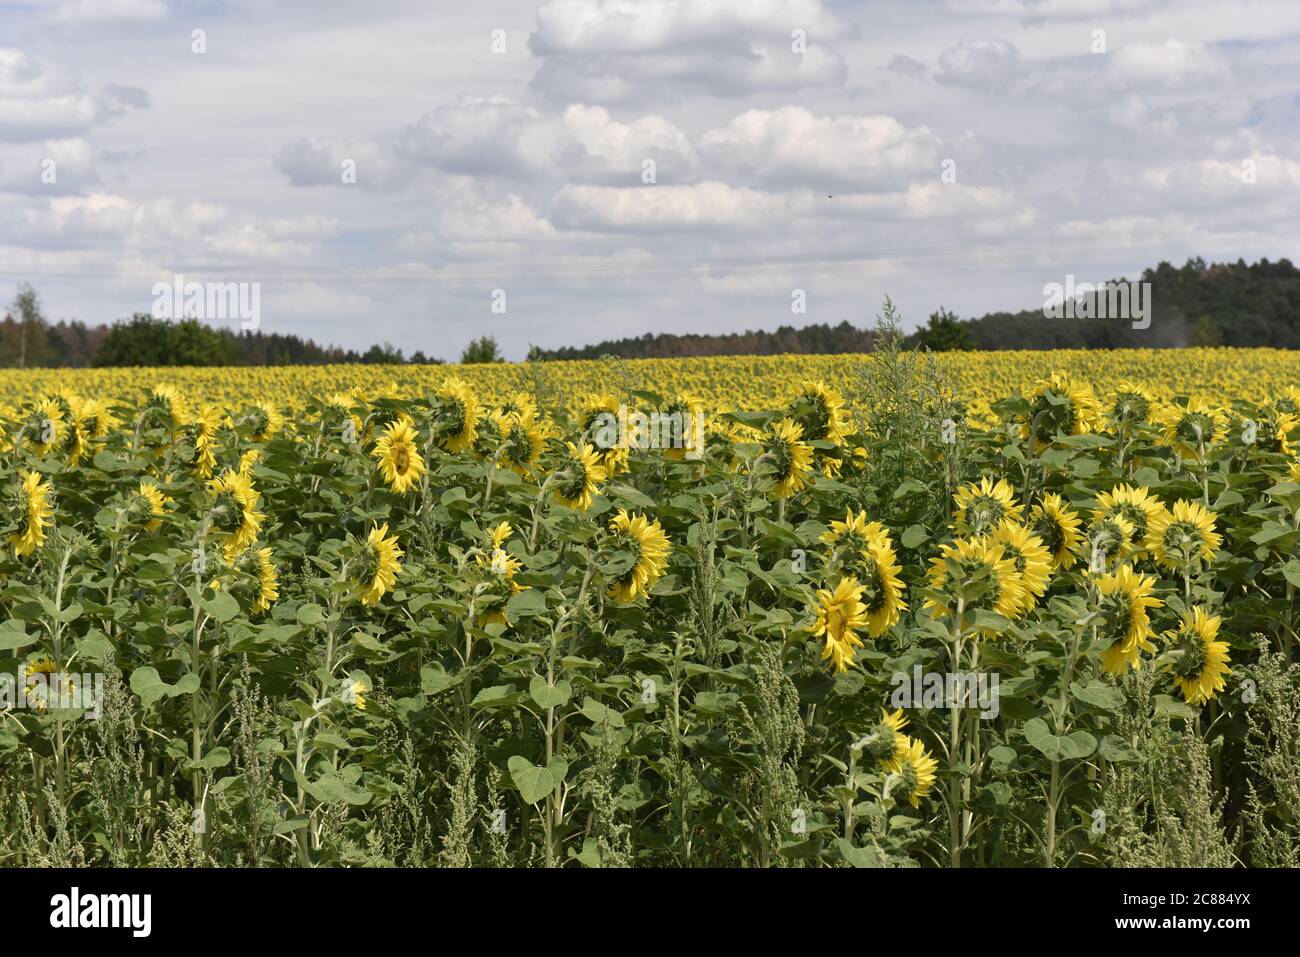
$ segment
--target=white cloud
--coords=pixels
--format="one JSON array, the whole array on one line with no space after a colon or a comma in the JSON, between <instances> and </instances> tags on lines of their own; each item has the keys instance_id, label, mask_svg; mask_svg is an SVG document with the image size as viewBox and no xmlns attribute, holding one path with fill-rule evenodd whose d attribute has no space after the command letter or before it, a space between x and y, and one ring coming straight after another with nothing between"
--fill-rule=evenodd
<instances>
[{"instance_id":1,"label":"white cloud","mask_svg":"<svg viewBox=\"0 0 1300 957\"><path fill-rule=\"evenodd\" d=\"M833 42L849 33L845 25L819 0L747 0L742 4L727 0L553 0L538 9L537 26L529 41L530 50L543 59L531 87L554 100L597 102L662 102L664 98L694 91L729 96L843 85L848 70Z\"/></svg>"},{"instance_id":2,"label":"white cloud","mask_svg":"<svg viewBox=\"0 0 1300 957\"><path fill-rule=\"evenodd\" d=\"M801 106L787 106L777 110L752 110L741 114L724 127L708 131L700 138L700 153L722 169L754 176L765 181L824 185L853 184L859 187L883 184L896 185L901 180L932 173L937 176L938 142L926 127L908 129L892 116L817 116Z\"/></svg>"},{"instance_id":3,"label":"white cloud","mask_svg":"<svg viewBox=\"0 0 1300 957\"><path fill-rule=\"evenodd\" d=\"M1146 82L1165 85L1178 85L1195 78L1212 78L1225 76L1229 67L1220 54L1200 44L1169 39L1162 43L1129 43L1115 52L1114 61L1116 72L1128 82Z\"/></svg>"},{"instance_id":4,"label":"white cloud","mask_svg":"<svg viewBox=\"0 0 1300 957\"><path fill-rule=\"evenodd\" d=\"M164 17L167 13L167 3L163 0L60 0L54 7L53 16L55 20L66 23L96 22L114 20L144 20Z\"/></svg>"},{"instance_id":5,"label":"white cloud","mask_svg":"<svg viewBox=\"0 0 1300 957\"><path fill-rule=\"evenodd\" d=\"M751 228L768 223L786 208L783 199L748 188L735 188L719 182L702 182L691 185L665 185L624 188L588 186L565 186L558 195L550 219L562 228L622 232L697 230Z\"/></svg>"},{"instance_id":6,"label":"white cloud","mask_svg":"<svg viewBox=\"0 0 1300 957\"><path fill-rule=\"evenodd\" d=\"M0 141L22 142L71 136L83 133L104 119L130 109L149 105L144 91L131 87L108 87L97 93L88 89L79 78L58 71L46 61L13 48L0 48Z\"/></svg>"},{"instance_id":7,"label":"white cloud","mask_svg":"<svg viewBox=\"0 0 1300 957\"><path fill-rule=\"evenodd\" d=\"M943 84L994 93L1006 91L1012 87L1020 75L1018 50L1011 42L1001 39L962 40L958 45L944 50L939 57L939 71L935 78Z\"/></svg>"},{"instance_id":8,"label":"white cloud","mask_svg":"<svg viewBox=\"0 0 1300 957\"><path fill-rule=\"evenodd\" d=\"M455 104L437 109L397 135L396 152L406 160L462 175L497 175L520 179L575 179L587 182L639 182L643 159L654 159L667 179L689 178L696 162L689 141L673 124L660 116L645 116L628 123L616 122L604 108L572 104L557 117L502 96L483 98L465 97Z\"/></svg>"}]
</instances>

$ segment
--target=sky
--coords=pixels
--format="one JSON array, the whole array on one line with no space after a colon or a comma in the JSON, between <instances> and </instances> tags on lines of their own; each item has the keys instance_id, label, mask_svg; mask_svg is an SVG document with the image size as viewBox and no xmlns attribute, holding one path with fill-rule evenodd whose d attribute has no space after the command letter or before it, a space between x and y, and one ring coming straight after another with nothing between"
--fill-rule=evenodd
<instances>
[{"instance_id":1,"label":"sky","mask_svg":"<svg viewBox=\"0 0 1300 957\"><path fill-rule=\"evenodd\" d=\"M361 350L376 341L454 361L471 338L493 335L511 360L527 351L658 332L717 333L824 322L870 326L888 294L910 329L941 305L963 317L1042 306L1045 284L1130 278L1161 261L1295 258L1300 237L1300 4L1294 0L484 0L374 0L0 0L0 302L25 281L36 287L48 317L107 323L156 306L155 283L257 283L261 328Z\"/></svg>"}]
</instances>

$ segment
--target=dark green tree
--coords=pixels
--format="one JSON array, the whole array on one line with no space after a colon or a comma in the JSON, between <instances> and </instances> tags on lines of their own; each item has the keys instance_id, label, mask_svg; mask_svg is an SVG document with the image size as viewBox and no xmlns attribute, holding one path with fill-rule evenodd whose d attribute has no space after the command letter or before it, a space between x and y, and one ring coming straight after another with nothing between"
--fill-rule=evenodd
<instances>
[{"instance_id":1,"label":"dark green tree","mask_svg":"<svg viewBox=\"0 0 1300 957\"><path fill-rule=\"evenodd\" d=\"M939 311L931 314L926 327L920 329L909 338L909 344L916 348L927 348L933 352L970 350L974 348L974 341L968 325L964 323L953 314L941 307Z\"/></svg>"},{"instance_id":2,"label":"dark green tree","mask_svg":"<svg viewBox=\"0 0 1300 957\"><path fill-rule=\"evenodd\" d=\"M461 364L488 363L496 363L506 361L500 352L498 344L493 337L485 335L470 342L463 351L460 360Z\"/></svg>"}]
</instances>

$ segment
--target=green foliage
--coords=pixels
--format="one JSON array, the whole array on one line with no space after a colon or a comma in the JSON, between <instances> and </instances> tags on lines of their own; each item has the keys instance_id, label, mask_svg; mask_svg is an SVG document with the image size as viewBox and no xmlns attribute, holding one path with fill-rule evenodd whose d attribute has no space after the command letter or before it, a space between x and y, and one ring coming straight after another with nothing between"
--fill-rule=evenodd
<instances>
[{"instance_id":1,"label":"green foliage","mask_svg":"<svg viewBox=\"0 0 1300 957\"><path fill-rule=\"evenodd\" d=\"M461 364L505 362L495 338L485 335L471 341L464 349L459 360Z\"/></svg>"}]
</instances>

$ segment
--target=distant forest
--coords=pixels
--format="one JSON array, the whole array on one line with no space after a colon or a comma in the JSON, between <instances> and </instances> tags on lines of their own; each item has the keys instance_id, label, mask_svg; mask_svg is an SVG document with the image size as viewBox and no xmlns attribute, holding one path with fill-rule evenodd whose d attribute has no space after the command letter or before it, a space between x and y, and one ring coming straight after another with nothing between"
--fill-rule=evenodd
<instances>
[{"instance_id":1,"label":"distant forest","mask_svg":"<svg viewBox=\"0 0 1300 957\"><path fill-rule=\"evenodd\" d=\"M1136 281L1151 283L1152 317L1150 329L1134 329L1128 319L1044 318L1042 304L1019 312L998 312L964 320L941 308L930 316L927 324L907 337L907 345L943 350L1159 348L1209 346L1300 348L1300 272L1287 260L1211 265L1196 257L1179 269L1166 262L1145 271ZM773 332L750 332L731 334L662 334L607 341L581 348L533 349L528 358L538 360L596 358L607 354L630 358L741 354L870 352L872 331L851 326L847 321L835 326L820 324L797 329L786 325Z\"/></svg>"},{"instance_id":2,"label":"distant forest","mask_svg":"<svg viewBox=\"0 0 1300 957\"><path fill-rule=\"evenodd\" d=\"M1045 318L1041 303L1020 312L999 312L965 320L941 308L930 315L927 324L907 337L908 345L938 350L1165 348L1209 346L1300 348L1300 273L1289 260L1211 264L1194 257L1179 269L1164 261L1135 280L1150 283L1154 307L1150 329L1134 329L1127 319ZM168 365L272 365L344 363L441 363L419 351L409 356L386 342L360 352L281 333L239 332L190 320L173 322L141 313L108 325L90 326L78 320L46 321L36 290L24 284L0 325L0 367L62 367ZM822 354L870 352L874 333L845 321L835 325L781 326L775 330L720 334L650 334L578 347L528 350L531 361L597 358L603 355L640 358L752 354ZM497 342L486 336L472 342L461 355L461 362L502 362Z\"/></svg>"}]
</instances>

